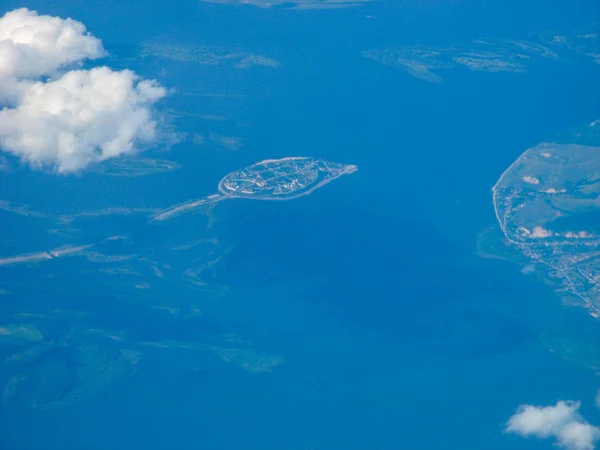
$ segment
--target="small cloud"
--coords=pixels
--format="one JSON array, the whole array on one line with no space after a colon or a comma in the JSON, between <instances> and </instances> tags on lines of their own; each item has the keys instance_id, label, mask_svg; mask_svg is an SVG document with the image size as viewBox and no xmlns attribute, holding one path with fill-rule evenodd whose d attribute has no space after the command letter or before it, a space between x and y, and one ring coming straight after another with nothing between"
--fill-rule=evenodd
<instances>
[{"instance_id":1,"label":"small cloud","mask_svg":"<svg viewBox=\"0 0 600 450\"><path fill-rule=\"evenodd\" d=\"M579 232L571 231L567 232L563 235L567 238L574 239L580 239L593 238L596 236L584 230L582 231L577 231Z\"/></svg>"},{"instance_id":2,"label":"small cloud","mask_svg":"<svg viewBox=\"0 0 600 450\"><path fill-rule=\"evenodd\" d=\"M525 182L531 184L536 185L540 183L539 179L535 177L528 176L524 176L523 179Z\"/></svg>"},{"instance_id":3,"label":"small cloud","mask_svg":"<svg viewBox=\"0 0 600 450\"><path fill-rule=\"evenodd\" d=\"M554 438L560 446L569 450L593 450L595 444L600 438L600 428L590 424L579 415L580 402L568 401L558 401L556 405L543 407L530 405L521 405L516 412L509 420L506 425L506 432L514 433L526 437L533 436L539 438Z\"/></svg>"},{"instance_id":4,"label":"small cloud","mask_svg":"<svg viewBox=\"0 0 600 450\"><path fill-rule=\"evenodd\" d=\"M554 234L552 232L540 226L537 226L533 228L533 230L529 236L529 237L534 238L545 238L550 237Z\"/></svg>"},{"instance_id":5,"label":"small cloud","mask_svg":"<svg viewBox=\"0 0 600 450\"><path fill-rule=\"evenodd\" d=\"M101 41L90 34L82 23L73 20L49 16L40 16L37 12L22 8L6 13L0 20L0 76L27 77L37 77L43 74L49 74L64 66L80 62L85 59L95 59L106 55Z\"/></svg>"}]
</instances>

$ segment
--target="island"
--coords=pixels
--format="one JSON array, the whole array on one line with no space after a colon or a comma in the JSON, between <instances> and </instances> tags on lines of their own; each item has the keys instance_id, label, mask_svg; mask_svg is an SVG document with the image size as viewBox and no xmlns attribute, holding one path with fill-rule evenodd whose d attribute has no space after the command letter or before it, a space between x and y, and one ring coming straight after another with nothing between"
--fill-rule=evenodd
<instances>
[{"instance_id":1,"label":"island","mask_svg":"<svg viewBox=\"0 0 600 450\"><path fill-rule=\"evenodd\" d=\"M219 192L202 198L171 207L151 217L150 221L164 221L178 214L198 207L207 204L233 198L241 198L259 200L291 200L308 194L330 182L344 175L352 174L358 170L355 165L348 165L307 157L289 157L281 159L272 159L262 161L240 170L232 172L220 180L218 187Z\"/></svg>"},{"instance_id":2,"label":"island","mask_svg":"<svg viewBox=\"0 0 600 450\"><path fill-rule=\"evenodd\" d=\"M559 137L553 142L542 143L525 151L505 170L492 190L494 209L504 242L519 253L556 291L565 302L586 307L594 317L598 317L600 312L600 184L600 120Z\"/></svg>"}]
</instances>

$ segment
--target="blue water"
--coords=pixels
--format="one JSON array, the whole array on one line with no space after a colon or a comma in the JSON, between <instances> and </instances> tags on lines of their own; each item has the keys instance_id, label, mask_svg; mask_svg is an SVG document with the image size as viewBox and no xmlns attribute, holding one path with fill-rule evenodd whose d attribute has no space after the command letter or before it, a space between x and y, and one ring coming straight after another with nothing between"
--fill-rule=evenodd
<instances>
[{"instance_id":1,"label":"blue water","mask_svg":"<svg viewBox=\"0 0 600 450\"><path fill-rule=\"evenodd\" d=\"M460 68L442 72L447 83L436 86L362 57L361 51L393 45L454 45L479 37L526 38L531 31L575 28L597 21L600 11L592 1L559 8L540 1L517 2L375 3L354 10L296 11L210 5L197 2L30 2L26 6L48 14L75 17L105 42L115 66L131 68L177 90L160 107L200 114L223 114L232 119L220 124L185 116L173 123L181 131L242 136L245 146L235 151L183 143L166 152L153 150L147 155L179 162L181 170L144 177L112 177L91 173L64 178L20 168L0 176L0 198L60 215L111 207L163 207L213 193L222 175L263 159L302 154L360 166L356 175L343 177L308 196L289 202L228 201L216 205L212 230L202 214L182 216L164 225L147 224L145 216L80 219L73 227L83 230L72 243L96 242L112 234L128 234L132 241L101 245L105 254L133 253L165 262L175 274L207 258L202 249L176 253L170 248L195 239L218 238L217 251L233 248L210 279L216 285L229 287L223 296L191 288L175 276L152 282L152 290L134 290L124 279L79 272L94 265L74 258L28 267L1 268L0 282L16 295L0 299L9 322L17 311L84 310L89 316L36 323L45 336L60 339L74 327L122 330L132 342L167 340L206 343L222 333L236 333L260 351L282 356L286 362L269 373L255 374L223 362L208 353L145 348L138 372L85 401L44 411L13 404L0 407L0 448L5 449L299 449L550 449L553 443L519 438L503 433L504 423L521 403L551 405L558 399L582 400L582 414L593 423L600 423L600 414L593 406L598 377L576 357L568 361L548 351L538 337L543 332L600 343L600 327L582 311L562 306L558 297L535 275L524 276L517 264L476 256L477 233L494 223L490 189L504 169L527 148L597 118L600 93L595 87L599 69L588 61L533 63L526 74L471 72ZM220 45L281 60L282 69L214 67L162 60L131 59L145 43ZM2 255L45 250L66 242L44 231L53 226L51 219L30 219L2 212ZM204 316L187 322L147 307L153 305L199 306ZM247 96L222 98L184 95L216 92L241 93ZM144 272L138 281L150 280L151 274ZM8 1L5 9L24 5Z\"/></svg>"}]
</instances>

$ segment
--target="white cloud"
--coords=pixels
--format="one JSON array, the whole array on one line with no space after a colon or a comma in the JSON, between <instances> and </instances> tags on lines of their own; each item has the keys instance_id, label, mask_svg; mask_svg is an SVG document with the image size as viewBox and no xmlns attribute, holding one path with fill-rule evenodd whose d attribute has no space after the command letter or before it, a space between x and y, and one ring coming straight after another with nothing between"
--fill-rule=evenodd
<instances>
[{"instance_id":1,"label":"white cloud","mask_svg":"<svg viewBox=\"0 0 600 450\"><path fill-rule=\"evenodd\" d=\"M35 165L45 165L54 166L60 172L76 171L92 163L133 151L136 142L150 142L157 136L156 123L151 117L149 106L165 95L165 89L150 81L138 81L133 73L127 70L115 72L104 66L87 71L69 71L59 79L46 82L22 83L22 97L17 107L0 110L0 143L4 149Z\"/></svg>"},{"instance_id":2,"label":"white cloud","mask_svg":"<svg viewBox=\"0 0 600 450\"><path fill-rule=\"evenodd\" d=\"M552 232L540 226L535 226L537 227L534 227L533 231L530 235L531 238L546 238L552 236L553 234Z\"/></svg>"},{"instance_id":3,"label":"white cloud","mask_svg":"<svg viewBox=\"0 0 600 450\"><path fill-rule=\"evenodd\" d=\"M536 185L540 183L539 179L535 177L528 176L524 176L523 179L527 183Z\"/></svg>"},{"instance_id":4,"label":"white cloud","mask_svg":"<svg viewBox=\"0 0 600 450\"><path fill-rule=\"evenodd\" d=\"M506 424L506 431L525 436L534 436L540 438L555 438L559 445L569 450L593 450L595 444L600 438L600 428L592 425L583 419L579 413L580 402L566 401L558 401L556 405L543 407L528 405L522 405Z\"/></svg>"},{"instance_id":5,"label":"white cloud","mask_svg":"<svg viewBox=\"0 0 600 450\"><path fill-rule=\"evenodd\" d=\"M18 9L4 15L0 20L0 106L5 106L0 111L0 149L11 153L36 168L51 168L63 173L78 171L93 163L133 152L141 146L154 142L160 135L159 125L153 110L153 104L166 95L166 90L154 81L143 80L129 70L114 71L107 67L99 67L89 70L65 70L71 65L103 56L105 52L100 41L87 32L84 25L71 19L43 16L26 9Z\"/></svg>"},{"instance_id":6,"label":"white cloud","mask_svg":"<svg viewBox=\"0 0 600 450\"><path fill-rule=\"evenodd\" d=\"M85 31L86 27L82 23L72 20L38 14L25 8L21 8L7 13L0 20L0 75L18 77L37 77L44 74L49 74L66 65L76 63L86 59L95 59L105 55L101 41Z\"/></svg>"}]
</instances>

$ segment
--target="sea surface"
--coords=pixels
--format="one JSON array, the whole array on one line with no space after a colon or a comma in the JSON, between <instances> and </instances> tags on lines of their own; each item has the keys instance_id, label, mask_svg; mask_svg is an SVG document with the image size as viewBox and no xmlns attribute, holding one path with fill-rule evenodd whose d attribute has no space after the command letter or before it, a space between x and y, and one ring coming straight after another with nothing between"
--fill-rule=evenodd
<instances>
[{"instance_id":1,"label":"sea surface","mask_svg":"<svg viewBox=\"0 0 600 450\"><path fill-rule=\"evenodd\" d=\"M210 337L234 333L261 351L285 361L269 372L253 373L207 354L180 349L145 348L136 372L83 401L41 410L14 403L0 405L0 448L9 450L180 449L235 450L551 449L553 443L506 435L504 425L520 404L553 405L558 399L583 401L581 412L591 423L600 424L600 412L593 406L599 379L590 366L600 342L600 326L582 310L567 306L535 272L524 275L522 264L477 255L478 235L495 223L490 190L503 171L526 149L599 117L600 91L596 89L600 66L575 58L569 62L535 61L525 73L489 73L457 68L443 72L445 84L429 83L361 56L367 49L397 45L457 45L479 37L525 39L531 32L582 27L599 19L600 11L591 0L560 8L543 2L375 2L359 8L305 11L184 2L9 2L2 9L26 6L46 14L74 17L104 41L113 67L128 67L173 89L160 107L195 114L223 115L226 121L209 121L186 115L171 120L178 132L240 136L243 145L236 150L186 141L143 154L180 163L181 169L147 176L119 177L91 172L75 176L58 176L21 167L0 175L0 199L60 216L112 207L159 209L214 193L222 175L260 160L290 156L311 156L360 167L358 173L343 177L307 196L288 202L224 201L205 212L179 216L164 224L147 223L149 214L81 218L74 244L94 243L114 235L128 235L130 243L101 243L104 253L145 255L181 271L207 257L203 246L181 257L172 247L198 239L216 239L212 252L226 255L209 277L215 290L194 290L176 278L144 292L82 271L76 258L41 263L37 266L0 267L0 286L17 294L5 311L65 309L89 312L88 326L124 332L132 342L212 342ZM262 54L280 61L281 67L234 68L231 64L208 65L139 56L143 45L161 43L184 46L204 45ZM48 250L66 241L45 231L49 222L2 212L1 256ZM201 318L182 322L147 305L199 306ZM74 316L38 326L48 338L65 336L78 323ZM566 339L575 357L551 350Z\"/></svg>"}]
</instances>

